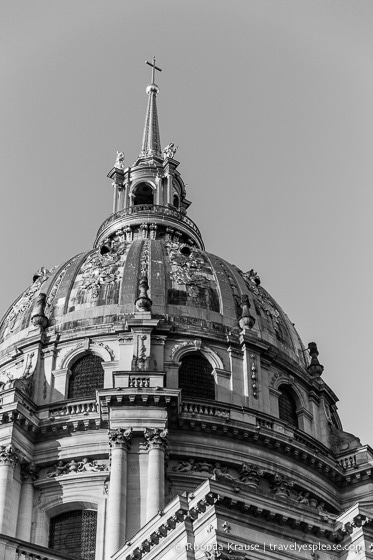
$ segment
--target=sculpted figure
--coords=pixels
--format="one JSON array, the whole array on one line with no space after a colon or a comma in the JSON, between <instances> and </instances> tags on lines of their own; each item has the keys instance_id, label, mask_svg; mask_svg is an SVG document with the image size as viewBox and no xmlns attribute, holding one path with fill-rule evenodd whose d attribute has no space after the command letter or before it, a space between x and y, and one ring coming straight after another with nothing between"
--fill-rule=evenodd
<instances>
[{"instance_id":1,"label":"sculpted figure","mask_svg":"<svg viewBox=\"0 0 373 560\"><path fill-rule=\"evenodd\" d=\"M238 479L234 477L228 473L226 465L225 467L221 467L221 463L217 462L213 470L213 474L214 474L217 481L232 483L236 483Z\"/></svg>"},{"instance_id":2,"label":"sculpted figure","mask_svg":"<svg viewBox=\"0 0 373 560\"><path fill-rule=\"evenodd\" d=\"M66 474L67 465L64 464L63 461L60 460L55 466L52 470L47 473L47 478L52 478L57 477L63 474Z\"/></svg>"},{"instance_id":3,"label":"sculpted figure","mask_svg":"<svg viewBox=\"0 0 373 560\"><path fill-rule=\"evenodd\" d=\"M114 167L117 169L124 169L124 159L125 157L123 152L121 152L117 151L116 161L115 162Z\"/></svg>"},{"instance_id":4,"label":"sculpted figure","mask_svg":"<svg viewBox=\"0 0 373 560\"><path fill-rule=\"evenodd\" d=\"M82 471L93 472L99 472L105 469L105 465L99 465L98 466L97 461L91 461L86 457L81 460L83 461L78 462L78 469L77 467L78 472L84 472Z\"/></svg>"},{"instance_id":5,"label":"sculpted figure","mask_svg":"<svg viewBox=\"0 0 373 560\"><path fill-rule=\"evenodd\" d=\"M178 465L172 469L178 472L190 472L194 470L195 468L195 464L194 466L195 461L194 459L190 459L187 461L180 461Z\"/></svg>"},{"instance_id":6,"label":"sculpted figure","mask_svg":"<svg viewBox=\"0 0 373 560\"><path fill-rule=\"evenodd\" d=\"M303 492L299 492L299 494L296 500L298 503L302 504L309 505L309 492L305 492L303 495Z\"/></svg>"},{"instance_id":7,"label":"sculpted figure","mask_svg":"<svg viewBox=\"0 0 373 560\"><path fill-rule=\"evenodd\" d=\"M174 156L177 150L178 146L175 147L175 144L171 142L163 149L164 159L169 158L173 159Z\"/></svg>"}]
</instances>

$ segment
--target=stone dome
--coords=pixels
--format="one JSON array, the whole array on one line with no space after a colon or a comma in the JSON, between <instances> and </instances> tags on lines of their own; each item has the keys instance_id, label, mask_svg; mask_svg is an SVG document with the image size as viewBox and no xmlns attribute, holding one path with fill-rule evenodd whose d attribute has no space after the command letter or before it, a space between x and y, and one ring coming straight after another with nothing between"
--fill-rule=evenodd
<instances>
[{"instance_id":1,"label":"stone dome","mask_svg":"<svg viewBox=\"0 0 373 560\"><path fill-rule=\"evenodd\" d=\"M34 277L34 281L15 302L2 319L0 327L0 349L27 338L32 322L32 317L39 315L35 311L35 303L41 294L45 294L44 314L48 321L48 332L60 332L76 329L94 330L101 326L121 331L126 321L136 312L135 302L139 294L139 282L145 270L149 285L148 294L152 301L152 314L167 326L182 331L184 327L202 336L224 339L228 336L238 336L241 330L239 322L243 314L242 303L248 299L250 314L255 321L251 330L252 335L267 342L305 368L305 349L293 325L281 308L261 285L258 275L252 270L245 273L230 263L193 245L180 241L180 235L169 233L159 239L150 239L153 230L143 224L132 235L137 239L127 240L122 228L116 231L106 253L102 246L77 255L49 271L42 267Z\"/></svg>"}]
</instances>

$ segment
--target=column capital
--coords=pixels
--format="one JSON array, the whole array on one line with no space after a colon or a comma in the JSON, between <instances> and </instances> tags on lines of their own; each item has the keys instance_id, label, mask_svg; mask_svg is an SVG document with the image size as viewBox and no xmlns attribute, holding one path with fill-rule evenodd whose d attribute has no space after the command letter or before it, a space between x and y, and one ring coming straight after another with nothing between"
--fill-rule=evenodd
<instances>
[{"instance_id":1,"label":"column capital","mask_svg":"<svg viewBox=\"0 0 373 560\"><path fill-rule=\"evenodd\" d=\"M0 446L0 466L3 465L10 466L14 467L17 463L19 461L19 457L18 454L14 448L10 443L9 445L5 446Z\"/></svg>"},{"instance_id":2,"label":"column capital","mask_svg":"<svg viewBox=\"0 0 373 560\"><path fill-rule=\"evenodd\" d=\"M108 431L109 443L110 447L114 449L114 448L118 448L129 449L130 445L130 441L132 437L132 428L125 429L123 428L119 428L117 429Z\"/></svg>"},{"instance_id":3,"label":"column capital","mask_svg":"<svg viewBox=\"0 0 373 560\"><path fill-rule=\"evenodd\" d=\"M168 430L164 429L162 430L158 428L144 428L144 434L146 445L148 449L157 448L161 448L166 449L168 445Z\"/></svg>"},{"instance_id":4,"label":"column capital","mask_svg":"<svg viewBox=\"0 0 373 560\"><path fill-rule=\"evenodd\" d=\"M39 476L38 471L40 470L35 466L36 465L32 462L21 463L21 479L23 483L32 483L36 480L37 480Z\"/></svg>"}]
</instances>

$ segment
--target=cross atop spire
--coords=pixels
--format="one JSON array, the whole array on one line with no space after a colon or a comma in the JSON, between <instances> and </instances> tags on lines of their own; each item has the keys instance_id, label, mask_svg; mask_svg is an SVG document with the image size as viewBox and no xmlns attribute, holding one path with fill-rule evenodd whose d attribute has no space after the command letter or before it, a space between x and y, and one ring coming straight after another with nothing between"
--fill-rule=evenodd
<instances>
[{"instance_id":1,"label":"cross atop spire","mask_svg":"<svg viewBox=\"0 0 373 560\"><path fill-rule=\"evenodd\" d=\"M160 72L163 70L161 69L155 65L156 60L155 57L156 56L153 56L153 62L151 63L147 61L145 61L146 64L152 67L152 74L151 83L152 85L155 84L155 70L156 70Z\"/></svg>"},{"instance_id":2,"label":"cross atop spire","mask_svg":"<svg viewBox=\"0 0 373 560\"><path fill-rule=\"evenodd\" d=\"M156 60L154 56L152 63L145 61L146 64L152 67L152 83L147 87L146 92L149 96L147 109L140 157L153 157L155 156L163 159L160 140L156 101L156 97L159 92L158 86L154 83L155 71L163 71L155 65Z\"/></svg>"}]
</instances>

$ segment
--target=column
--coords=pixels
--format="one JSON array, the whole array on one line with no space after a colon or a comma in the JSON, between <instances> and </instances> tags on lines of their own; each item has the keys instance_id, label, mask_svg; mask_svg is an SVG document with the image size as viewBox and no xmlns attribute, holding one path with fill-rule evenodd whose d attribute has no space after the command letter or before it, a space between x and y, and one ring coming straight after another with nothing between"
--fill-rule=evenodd
<instances>
[{"instance_id":1,"label":"column","mask_svg":"<svg viewBox=\"0 0 373 560\"><path fill-rule=\"evenodd\" d=\"M9 534L9 521L11 509L15 506L12 503L13 477L13 471L18 459L17 455L10 443L9 445L0 447L0 505L0 533L5 534Z\"/></svg>"},{"instance_id":2,"label":"column","mask_svg":"<svg viewBox=\"0 0 373 560\"><path fill-rule=\"evenodd\" d=\"M30 541L33 509L34 488L33 483L37 476L37 472L33 463L28 463L21 465L21 477L22 483L19 506L16 537L25 541Z\"/></svg>"},{"instance_id":3,"label":"column","mask_svg":"<svg viewBox=\"0 0 373 560\"><path fill-rule=\"evenodd\" d=\"M117 210L119 211L123 209L124 207L124 188L125 187L121 186L119 188L119 193L118 198L119 198L118 202L118 206Z\"/></svg>"},{"instance_id":4,"label":"column","mask_svg":"<svg viewBox=\"0 0 373 560\"><path fill-rule=\"evenodd\" d=\"M107 519L106 542L106 558L108 559L124 544L126 537L126 505L127 483L127 452L129 448L132 431L131 429L124 430L125 429L109 430L109 441L111 448L111 459L110 480Z\"/></svg>"},{"instance_id":5,"label":"column","mask_svg":"<svg viewBox=\"0 0 373 560\"><path fill-rule=\"evenodd\" d=\"M116 213L118 204L118 185L114 182L112 183L113 189L113 213Z\"/></svg>"},{"instance_id":6,"label":"column","mask_svg":"<svg viewBox=\"0 0 373 560\"><path fill-rule=\"evenodd\" d=\"M157 514L163 508L164 502L164 490L165 470L164 466L165 458L165 451L167 447L168 430L162 430L158 428L151 429L145 428L144 435L148 449L148 474L147 497L147 521Z\"/></svg>"}]
</instances>

